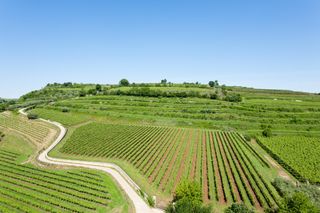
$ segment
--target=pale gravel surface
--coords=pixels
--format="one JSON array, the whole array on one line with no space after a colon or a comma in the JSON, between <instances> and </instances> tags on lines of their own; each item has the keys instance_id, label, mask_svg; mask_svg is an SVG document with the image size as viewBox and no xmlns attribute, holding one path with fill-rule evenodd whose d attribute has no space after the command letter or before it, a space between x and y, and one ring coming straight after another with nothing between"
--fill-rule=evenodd
<instances>
[{"instance_id":1,"label":"pale gravel surface","mask_svg":"<svg viewBox=\"0 0 320 213\"><path fill-rule=\"evenodd\" d=\"M47 120L43 119L39 119L45 122L52 124L56 126L60 129L60 134L52 144L38 156L38 160L45 163L66 166L82 167L92 169L100 170L105 172L109 174L117 181L120 186L130 199L132 201L134 208L137 213L163 213L164 211L160 209L154 208L149 207L147 203L139 196L138 192L140 188L120 167L112 163L95 162L87 161L71 160L55 158L49 157L48 154L64 137L67 131L60 123ZM24 114L22 115L27 115L25 107L24 109L19 109L19 113Z\"/></svg>"}]
</instances>

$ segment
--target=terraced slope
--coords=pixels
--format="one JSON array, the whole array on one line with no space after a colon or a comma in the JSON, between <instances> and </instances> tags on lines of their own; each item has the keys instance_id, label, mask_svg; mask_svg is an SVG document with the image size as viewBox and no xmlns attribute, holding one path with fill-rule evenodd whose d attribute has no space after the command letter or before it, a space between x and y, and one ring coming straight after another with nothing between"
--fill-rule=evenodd
<instances>
[{"instance_id":1,"label":"terraced slope","mask_svg":"<svg viewBox=\"0 0 320 213\"><path fill-rule=\"evenodd\" d=\"M25 120L18 116L11 115L7 113L4 115L1 114L2 127L1 131L4 131L5 135L0 142L0 212L80 212L104 212L113 211L128 212L128 204L118 188L110 177L101 173L80 169L73 169L63 170L39 168L29 163L29 157L34 155L38 146L32 146L31 143L27 142L27 138L33 138L34 143L42 142L36 137L48 137L44 134L49 127L39 122L32 122Z\"/></svg>"},{"instance_id":2,"label":"terraced slope","mask_svg":"<svg viewBox=\"0 0 320 213\"><path fill-rule=\"evenodd\" d=\"M31 121L26 119L26 118L16 115L11 114L13 113L7 112L5 113L0 113L0 127L1 127L9 129L16 131L25 136L34 142L40 143L40 144L46 141L48 134L49 136L50 129L47 125L36 121Z\"/></svg>"},{"instance_id":3,"label":"terraced slope","mask_svg":"<svg viewBox=\"0 0 320 213\"><path fill-rule=\"evenodd\" d=\"M271 178L268 174L271 170L268 164L238 133L195 129L173 128L146 126L90 123L75 130L59 151L70 156L77 158L87 157L103 159L114 159L127 162L135 168L151 184L156 188L166 194L171 194L181 179L185 178L197 180L202 186L204 200L217 202L223 204L242 201L259 209L275 206L279 200L279 195L271 184Z\"/></svg>"}]
</instances>

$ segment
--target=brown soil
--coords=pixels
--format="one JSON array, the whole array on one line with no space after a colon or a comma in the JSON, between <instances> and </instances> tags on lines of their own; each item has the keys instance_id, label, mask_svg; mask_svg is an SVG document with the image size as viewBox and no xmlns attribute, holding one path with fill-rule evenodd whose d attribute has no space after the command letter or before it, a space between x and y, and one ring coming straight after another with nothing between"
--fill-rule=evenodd
<instances>
[{"instance_id":1,"label":"brown soil","mask_svg":"<svg viewBox=\"0 0 320 213\"><path fill-rule=\"evenodd\" d=\"M219 167L217 158L216 149L214 147L214 141L213 136L211 131L210 135L210 139L213 158L214 170L216 182L217 192L218 199L219 203L224 204L226 201L225 195L222 186L222 179L221 175L219 171Z\"/></svg>"}]
</instances>

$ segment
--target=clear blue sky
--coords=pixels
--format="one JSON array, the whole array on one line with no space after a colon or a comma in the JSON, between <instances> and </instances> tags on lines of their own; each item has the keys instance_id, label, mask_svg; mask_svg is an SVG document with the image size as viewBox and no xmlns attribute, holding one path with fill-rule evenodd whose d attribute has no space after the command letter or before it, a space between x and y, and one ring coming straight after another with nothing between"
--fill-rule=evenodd
<instances>
[{"instance_id":1,"label":"clear blue sky","mask_svg":"<svg viewBox=\"0 0 320 213\"><path fill-rule=\"evenodd\" d=\"M38 0L0 0L0 97L17 97L31 90L38 89L50 82L67 82L117 83L122 77L134 82L157 82L164 78L174 82L193 81L206 82L217 79L228 85L238 85L262 88L280 88L316 92L320 92L320 0L232 0L209 1L195 0L148 0L144 1L102 0Z\"/></svg>"}]
</instances>

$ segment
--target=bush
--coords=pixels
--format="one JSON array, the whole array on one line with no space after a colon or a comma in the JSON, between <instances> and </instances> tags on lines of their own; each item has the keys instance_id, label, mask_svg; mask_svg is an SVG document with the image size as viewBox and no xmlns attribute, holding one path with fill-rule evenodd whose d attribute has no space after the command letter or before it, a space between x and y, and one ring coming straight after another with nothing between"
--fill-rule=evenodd
<instances>
[{"instance_id":1,"label":"bush","mask_svg":"<svg viewBox=\"0 0 320 213\"><path fill-rule=\"evenodd\" d=\"M34 113L30 113L27 115L28 119L33 120L34 119L38 119L38 115Z\"/></svg>"},{"instance_id":2,"label":"bush","mask_svg":"<svg viewBox=\"0 0 320 213\"><path fill-rule=\"evenodd\" d=\"M147 198L146 198L149 205L149 206L154 207L155 205L155 201L153 197L151 196L147 196Z\"/></svg>"},{"instance_id":3,"label":"bush","mask_svg":"<svg viewBox=\"0 0 320 213\"><path fill-rule=\"evenodd\" d=\"M180 200L175 203L170 203L170 204L165 210L166 213L211 213L212 211L210 206L203 206L202 202L193 202L185 198Z\"/></svg>"},{"instance_id":4,"label":"bush","mask_svg":"<svg viewBox=\"0 0 320 213\"><path fill-rule=\"evenodd\" d=\"M61 111L65 113L69 112L71 110L69 108L65 107L64 108L63 107Z\"/></svg>"},{"instance_id":5,"label":"bush","mask_svg":"<svg viewBox=\"0 0 320 213\"><path fill-rule=\"evenodd\" d=\"M192 202L196 201L198 202L202 202L202 193L200 185L196 182L186 181L188 180L184 180L180 182L176 189L173 200L174 202L182 199L186 199L192 201Z\"/></svg>"},{"instance_id":6,"label":"bush","mask_svg":"<svg viewBox=\"0 0 320 213\"><path fill-rule=\"evenodd\" d=\"M262 131L262 135L265 137L271 137L272 136L272 132L270 128L267 128Z\"/></svg>"},{"instance_id":7,"label":"bush","mask_svg":"<svg viewBox=\"0 0 320 213\"><path fill-rule=\"evenodd\" d=\"M168 213L210 213L211 211L211 207L209 206L204 206L202 202L202 192L199 184L195 182L192 182L185 180L181 182L180 183L176 189L173 200L166 209L165 211Z\"/></svg>"},{"instance_id":8,"label":"bush","mask_svg":"<svg viewBox=\"0 0 320 213\"><path fill-rule=\"evenodd\" d=\"M233 204L225 210L225 213L253 213L255 212L251 209L250 209L245 205L241 203L242 204L236 203Z\"/></svg>"},{"instance_id":9,"label":"bush","mask_svg":"<svg viewBox=\"0 0 320 213\"><path fill-rule=\"evenodd\" d=\"M227 96L223 99L226 101L233 102L241 102L242 100L242 98L240 94L231 94L229 95L225 95Z\"/></svg>"},{"instance_id":10,"label":"bush","mask_svg":"<svg viewBox=\"0 0 320 213\"><path fill-rule=\"evenodd\" d=\"M318 213L320 210L320 209L317 209L308 197L307 195L301 192L297 192L292 195L293 196L287 197L285 197L284 201L279 210L280 213Z\"/></svg>"},{"instance_id":11,"label":"bush","mask_svg":"<svg viewBox=\"0 0 320 213\"><path fill-rule=\"evenodd\" d=\"M0 142L1 142L5 135L5 134L0 131Z\"/></svg>"}]
</instances>

